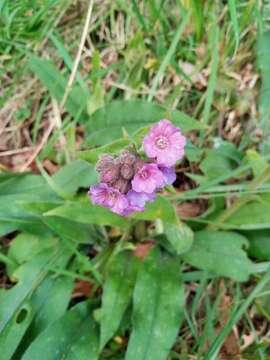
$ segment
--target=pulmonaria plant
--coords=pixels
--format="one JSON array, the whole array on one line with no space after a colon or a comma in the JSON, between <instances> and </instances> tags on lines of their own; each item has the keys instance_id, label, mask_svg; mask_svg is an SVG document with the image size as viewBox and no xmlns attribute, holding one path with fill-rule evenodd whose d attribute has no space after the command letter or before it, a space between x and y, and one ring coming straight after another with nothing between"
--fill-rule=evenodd
<instances>
[{"instance_id":1,"label":"pulmonaria plant","mask_svg":"<svg viewBox=\"0 0 270 360\"><path fill-rule=\"evenodd\" d=\"M96 166L96 169L100 176L100 183L91 187L88 193L93 203L108 208L113 212L123 216L127 216L137 211L141 212L145 210L145 203L154 201L156 196L156 192L165 186L173 183L176 179L175 166L176 162L184 156L184 150L186 139L181 133L180 129L174 126L170 121L165 119L160 121L150 128L149 132L144 138L142 143L144 151L149 160L144 160L137 154L125 150L117 157L106 154L101 157Z\"/></svg>"}]
</instances>

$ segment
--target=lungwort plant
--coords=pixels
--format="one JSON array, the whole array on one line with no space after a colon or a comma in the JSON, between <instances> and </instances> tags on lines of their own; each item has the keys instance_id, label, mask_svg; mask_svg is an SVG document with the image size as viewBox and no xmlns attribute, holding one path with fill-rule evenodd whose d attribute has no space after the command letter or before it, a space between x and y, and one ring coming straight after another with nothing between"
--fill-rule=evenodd
<instances>
[{"instance_id":1,"label":"lungwort plant","mask_svg":"<svg viewBox=\"0 0 270 360\"><path fill-rule=\"evenodd\" d=\"M224 209L224 203L211 199L211 192L226 191L226 185L217 185L232 177L242 176L249 171L254 171L254 182L247 185L250 190L255 190L269 179L268 164L254 169L253 153L244 161L234 147L222 142L200 160L202 154L200 149L188 141L181 131L186 135L192 130L204 131L204 127L188 116L177 111L168 114L171 120L159 120L166 111L148 102L114 102L93 114L89 129L95 122L95 130L88 132L96 147L78 152L80 156L50 177L38 162L41 175L3 173L0 177L1 204L0 209L0 235L14 237L8 249L1 252L1 260L5 263L10 289L0 290L0 337L1 359L81 359L167 360L175 358L173 348L177 345L182 323L186 321L192 326L185 299L185 283L200 281L222 276L240 282L248 280L250 275L266 271L267 263L255 264L249 258L246 251L251 242L250 252L253 256L265 260L257 236L253 241L251 228L266 232L269 226L266 203L254 197L244 196L228 209ZM185 152L185 159L194 163L200 161L201 175L197 179L199 186L183 193L176 192L173 186L180 178L176 175ZM206 212L196 218L186 218L184 224L177 213L179 202L202 196L206 191L209 195L210 203ZM223 329L226 335L270 277L268 272L245 302L237 304L232 321ZM120 122L130 112L132 118L138 117L140 112L149 114L149 120L141 120L141 127L134 134L133 123L126 126ZM214 338L205 358L212 360L224 340L222 334ZM120 109L111 132L107 133L103 128L111 108ZM124 137L118 138L125 126ZM106 145L103 137L99 133L106 134ZM201 174L211 174L209 179ZM91 185L87 196L85 189ZM218 174L210 173L211 167ZM253 219L249 220L251 210Z\"/></svg>"}]
</instances>

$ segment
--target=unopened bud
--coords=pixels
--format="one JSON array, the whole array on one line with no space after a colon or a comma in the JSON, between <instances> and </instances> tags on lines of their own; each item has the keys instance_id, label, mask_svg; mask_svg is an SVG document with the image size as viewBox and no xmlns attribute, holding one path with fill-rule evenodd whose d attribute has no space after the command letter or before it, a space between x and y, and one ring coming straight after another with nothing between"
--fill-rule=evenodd
<instances>
[{"instance_id":1,"label":"unopened bud","mask_svg":"<svg viewBox=\"0 0 270 360\"><path fill-rule=\"evenodd\" d=\"M96 171L100 173L107 169L112 167L114 163L114 159L111 155L105 154L99 159L99 160L96 165Z\"/></svg>"},{"instance_id":2,"label":"unopened bud","mask_svg":"<svg viewBox=\"0 0 270 360\"><path fill-rule=\"evenodd\" d=\"M130 187L130 182L122 178L119 178L113 185L113 187L120 191L121 193L125 194L129 191L131 186Z\"/></svg>"},{"instance_id":3,"label":"unopened bud","mask_svg":"<svg viewBox=\"0 0 270 360\"><path fill-rule=\"evenodd\" d=\"M128 151L129 150L125 150L120 154L119 159L119 160L121 164L133 165L136 160L136 156Z\"/></svg>"},{"instance_id":4,"label":"unopened bud","mask_svg":"<svg viewBox=\"0 0 270 360\"><path fill-rule=\"evenodd\" d=\"M122 166L121 164L120 172L121 176L126 180L129 180L133 178L134 174L134 170L132 165L127 164L123 164Z\"/></svg>"},{"instance_id":5,"label":"unopened bud","mask_svg":"<svg viewBox=\"0 0 270 360\"><path fill-rule=\"evenodd\" d=\"M143 167L145 163L144 162L141 158L137 157L135 162L134 165L134 171L137 172Z\"/></svg>"},{"instance_id":6,"label":"unopened bud","mask_svg":"<svg viewBox=\"0 0 270 360\"><path fill-rule=\"evenodd\" d=\"M100 177L100 181L106 183L110 183L114 182L118 179L120 174L119 173L119 167L113 165L109 167L101 172Z\"/></svg>"}]
</instances>

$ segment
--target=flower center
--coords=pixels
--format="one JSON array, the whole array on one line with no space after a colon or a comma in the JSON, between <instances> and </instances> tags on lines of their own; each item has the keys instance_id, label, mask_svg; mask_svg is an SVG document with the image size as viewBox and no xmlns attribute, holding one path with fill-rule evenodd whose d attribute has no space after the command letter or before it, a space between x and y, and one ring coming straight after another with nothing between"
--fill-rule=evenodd
<instances>
[{"instance_id":1,"label":"flower center","mask_svg":"<svg viewBox=\"0 0 270 360\"><path fill-rule=\"evenodd\" d=\"M141 170L140 173L140 177L144 180L148 178L149 174L147 170Z\"/></svg>"},{"instance_id":2,"label":"flower center","mask_svg":"<svg viewBox=\"0 0 270 360\"><path fill-rule=\"evenodd\" d=\"M168 146L168 142L167 138L163 136L160 136L155 139L155 144L159 149L163 149L167 147Z\"/></svg>"}]
</instances>

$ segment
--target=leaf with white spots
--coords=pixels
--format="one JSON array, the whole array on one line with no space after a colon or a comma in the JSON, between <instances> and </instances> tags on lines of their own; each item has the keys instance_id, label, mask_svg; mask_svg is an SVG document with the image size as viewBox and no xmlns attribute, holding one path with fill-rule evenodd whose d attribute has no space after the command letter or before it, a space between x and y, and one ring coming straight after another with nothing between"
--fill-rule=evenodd
<instances>
[{"instance_id":1,"label":"leaf with white spots","mask_svg":"<svg viewBox=\"0 0 270 360\"><path fill-rule=\"evenodd\" d=\"M108 275L105 282L102 299L102 306L100 314L100 349L102 349L107 342L114 334L117 330L119 326L125 311L131 300L137 273L139 259L130 252L121 252L113 260L108 269Z\"/></svg>"},{"instance_id":2,"label":"leaf with white spots","mask_svg":"<svg viewBox=\"0 0 270 360\"><path fill-rule=\"evenodd\" d=\"M109 103L92 114L90 119L85 124L87 138L86 139L85 144L90 144L91 146L107 144L113 140L121 138L123 133L123 129L129 133L132 133L138 130L139 128L147 126L160 120L166 118L172 121L174 125L180 127L184 134L192 130L201 130L206 129L204 125L188 115L177 110L170 111L156 104L140 100L132 100L128 101L124 100L118 100Z\"/></svg>"},{"instance_id":3,"label":"leaf with white spots","mask_svg":"<svg viewBox=\"0 0 270 360\"><path fill-rule=\"evenodd\" d=\"M97 326L91 316L92 309L88 302L83 302L73 308L43 331L30 346L22 357L22 360L31 360L35 359L42 360L54 360L58 359L65 360L84 360L89 359L94 360L98 360L98 333Z\"/></svg>"},{"instance_id":4,"label":"leaf with white spots","mask_svg":"<svg viewBox=\"0 0 270 360\"><path fill-rule=\"evenodd\" d=\"M139 270L133 298L133 329L130 338L126 355L125 360L166 360L169 352L176 338L180 323L184 302L184 289L180 277L180 264L178 259L162 254L158 248L154 248L147 257Z\"/></svg>"},{"instance_id":5,"label":"leaf with white spots","mask_svg":"<svg viewBox=\"0 0 270 360\"><path fill-rule=\"evenodd\" d=\"M207 271L219 276L223 276L231 278L237 281L247 281L250 275L254 270L254 265L248 257L244 248L248 246L248 241L244 236L235 232L223 231L207 231L205 230L196 232L194 242L192 248L186 253L182 255L183 260L193 266Z\"/></svg>"},{"instance_id":6,"label":"leaf with white spots","mask_svg":"<svg viewBox=\"0 0 270 360\"><path fill-rule=\"evenodd\" d=\"M121 228L126 228L128 225L128 220L118 215L113 213L108 209L101 206L95 205L91 203L87 195L85 195L84 199L81 201L68 202L61 206L55 208L43 214L45 216L55 216L84 224L89 224L106 225L117 226Z\"/></svg>"},{"instance_id":7,"label":"leaf with white spots","mask_svg":"<svg viewBox=\"0 0 270 360\"><path fill-rule=\"evenodd\" d=\"M50 266L54 266L68 260L69 254L62 250L56 247L55 252L49 251L44 251L36 256L30 261L18 267L17 269L13 274L13 278L18 280L18 282L11 290L2 290L0 297L0 339L1 359L10 359L18 346L30 325L34 315L36 314L37 310L30 300L32 295L43 283L47 278Z\"/></svg>"}]
</instances>

